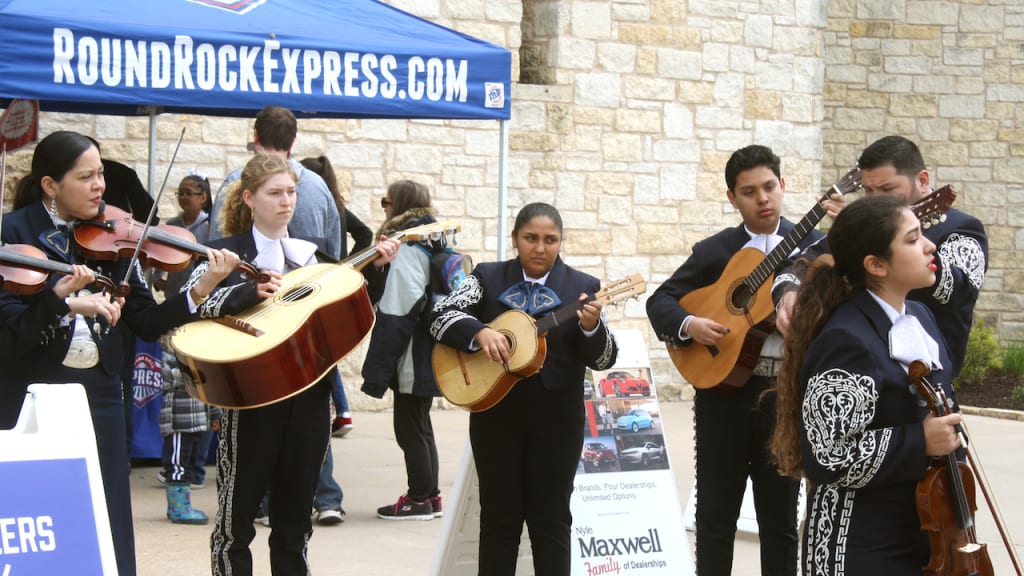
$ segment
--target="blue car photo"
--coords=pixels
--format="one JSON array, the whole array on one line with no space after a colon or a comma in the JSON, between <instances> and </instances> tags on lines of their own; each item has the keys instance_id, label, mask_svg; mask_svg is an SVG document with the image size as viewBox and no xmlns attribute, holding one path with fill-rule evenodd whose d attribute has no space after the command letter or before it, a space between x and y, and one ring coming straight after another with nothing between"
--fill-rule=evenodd
<instances>
[{"instance_id":1,"label":"blue car photo","mask_svg":"<svg viewBox=\"0 0 1024 576\"><path fill-rule=\"evenodd\" d=\"M635 408L630 410L625 414L617 419L616 424L616 428L622 430L629 430L633 432L637 432L642 429L654 429L654 421L647 411L642 409Z\"/></svg>"}]
</instances>

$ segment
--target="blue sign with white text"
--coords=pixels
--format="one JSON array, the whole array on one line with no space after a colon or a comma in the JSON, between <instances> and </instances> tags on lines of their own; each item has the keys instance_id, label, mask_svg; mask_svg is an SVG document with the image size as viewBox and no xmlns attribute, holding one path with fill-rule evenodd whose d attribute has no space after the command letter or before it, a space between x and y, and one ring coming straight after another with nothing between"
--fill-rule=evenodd
<instances>
[{"instance_id":1,"label":"blue sign with white text","mask_svg":"<svg viewBox=\"0 0 1024 576\"><path fill-rule=\"evenodd\" d=\"M72 459L0 462L0 576L26 576L67 574L100 576L103 572L86 463L83 459Z\"/></svg>"}]
</instances>

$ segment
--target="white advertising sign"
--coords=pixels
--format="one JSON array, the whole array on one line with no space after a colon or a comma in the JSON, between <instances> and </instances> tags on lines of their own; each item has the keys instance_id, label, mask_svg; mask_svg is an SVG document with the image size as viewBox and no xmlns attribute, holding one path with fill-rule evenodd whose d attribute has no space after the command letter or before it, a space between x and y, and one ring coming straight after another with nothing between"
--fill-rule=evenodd
<instances>
[{"instance_id":1,"label":"white advertising sign","mask_svg":"<svg viewBox=\"0 0 1024 576\"><path fill-rule=\"evenodd\" d=\"M588 373L590 377L584 384L586 415L583 446L572 499L573 529L573 576L620 574L652 575L657 574L688 575L694 572L674 475L671 469L658 400L652 377L646 345L640 331L614 331L621 351L616 365L608 371Z\"/></svg>"}]
</instances>

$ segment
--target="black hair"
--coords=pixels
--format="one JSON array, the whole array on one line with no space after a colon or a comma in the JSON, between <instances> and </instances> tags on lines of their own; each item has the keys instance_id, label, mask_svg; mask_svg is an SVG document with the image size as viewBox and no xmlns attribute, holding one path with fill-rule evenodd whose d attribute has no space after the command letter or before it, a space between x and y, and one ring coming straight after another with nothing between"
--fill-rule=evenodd
<instances>
[{"instance_id":1,"label":"black hair","mask_svg":"<svg viewBox=\"0 0 1024 576\"><path fill-rule=\"evenodd\" d=\"M922 171L927 169L921 152L914 142L902 136L891 135L881 138L864 149L858 161L858 166L863 170L868 170L888 165L892 165L897 173L912 178Z\"/></svg>"},{"instance_id":2,"label":"black hair","mask_svg":"<svg viewBox=\"0 0 1024 576\"><path fill-rule=\"evenodd\" d=\"M781 179L781 160L770 148L760 145L749 145L734 152L726 163L725 176L728 191L734 191L738 175L747 170L761 166L765 166L772 170L776 177Z\"/></svg>"},{"instance_id":3,"label":"black hair","mask_svg":"<svg viewBox=\"0 0 1024 576\"><path fill-rule=\"evenodd\" d=\"M525 226L534 219L538 217L546 217L552 220L558 229L560 235L563 235L563 223L560 215L557 209L553 206L547 203L535 202L523 206L517 214L512 233L514 237L521 228Z\"/></svg>"},{"instance_id":4,"label":"black hair","mask_svg":"<svg viewBox=\"0 0 1024 576\"><path fill-rule=\"evenodd\" d=\"M43 199L41 182L44 177L49 177L58 182L73 168L79 157L89 149L94 147L99 151L99 143L94 139L76 132L66 131L56 131L43 138L36 146L31 163L31 172L20 180L16 188L13 204L14 210Z\"/></svg>"}]
</instances>

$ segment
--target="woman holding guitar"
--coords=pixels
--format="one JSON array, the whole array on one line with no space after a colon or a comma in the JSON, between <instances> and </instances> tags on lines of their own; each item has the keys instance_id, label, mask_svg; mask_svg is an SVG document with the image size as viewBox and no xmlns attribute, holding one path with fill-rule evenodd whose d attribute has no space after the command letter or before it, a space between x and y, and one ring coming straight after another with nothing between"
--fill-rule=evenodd
<instances>
[{"instance_id":1,"label":"woman holding guitar","mask_svg":"<svg viewBox=\"0 0 1024 576\"><path fill-rule=\"evenodd\" d=\"M515 573L522 526L525 520L531 539L535 573L539 576L568 576L570 572L570 498L582 448L584 415L582 384L586 367L602 371L614 365L618 349L602 314L600 301L587 302L587 295L596 293L601 281L567 266L559 256L563 237L562 220L557 210L548 204L534 203L524 206L517 215L511 237L519 258L501 262L480 264L455 291L435 306L429 327L435 339L460 350L479 350L496 363L509 361L510 346L506 337L485 324L512 308L522 310L537 318L548 314L564 303L579 306L578 322L568 322L549 330L546 336L547 358L538 373L517 383L499 403L485 411L473 412L470 417L470 437L479 479L481 514L478 575L485 576L510 576Z\"/></svg>"},{"instance_id":2,"label":"woman holding guitar","mask_svg":"<svg viewBox=\"0 0 1024 576\"><path fill-rule=\"evenodd\" d=\"M807 477L811 485L803 547L805 574L857 574L920 575L929 558L929 540L921 525L914 491L924 477L931 457L947 456L960 445L955 430L961 415L932 416L909 384L908 367L918 359L931 371L931 382L952 399L952 366L948 350L929 308L906 297L913 290L929 286L935 281L935 246L923 233L920 222L899 198L879 196L863 198L847 206L837 217L826 238L834 259L824 255L814 261L800 290L786 342L783 366L778 378L777 423L772 449L782 474Z\"/></svg>"},{"instance_id":3,"label":"woman holding guitar","mask_svg":"<svg viewBox=\"0 0 1024 576\"><path fill-rule=\"evenodd\" d=\"M255 536L254 522L259 505L268 489L273 497L269 515L273 531L269 542L272 573L276 575L304 575L309 572L307 546L312 530L310 513L317 481L330 436L330 379L325 377L301 391L277 402L247 409L226 409L222 418L218 463L218 509L211 541L212 574L252 575L252 560L249 544ZM242 312L271 297L280 289L283 273L330 258L324 254L324 239L300 238L288 233L296 203L296 177L287 160L279 155L255 154L242 170L239 180L228 189L220 221L225 237L210 242L211 246L232 251L269 274L269 281L257 283L237 272L212 286L203 279L208 263L201 262L182 288L199 302L200 317L215 318ZM376 247L381 256L374 263L382 267L398 248L395 241L384 241ZM270 384L255 381L246 384L255 387Z\"/></svg>"},{"instance_id":4,"label":"woman holding guitar","mask_svg":"<svg viewBox=\"0 0 1024 576\"><path fill-rule=\"evenodd\" d=\"M10 428L16 421L29 383L82 383L89 400L119 575L135 575L135 563L126 426L120 372L124 364L123 324L144 340L154 341L169 330L193 318L194 304L185 293L157 304L143 279L140 266L135 265L128 276L131 292L123 299L83 290L71 292L64 301L67 306L53 309L45 329L21 334L22 341L34 343L34 347L0 372L0 428ZM78 222L97 218L103 210L104 168L96 141L75 132L57 131L42 139L36 146L29 175L19 183L19 196L26 204L3 218L3 240L8 243L30 244L44 251L49 258L67 264L86 263L85 253L66 228ZM238 261L237 256L226 252L209 251L210 263L205 281L215 283L227 275ZM5 320L15 317L32 305L32 298L6 293L0 295L0 316ZM126 260L114 260L96 265L109 278L124 278L128 270ZM68 286L57 283L55 290L61 294ZM49 290L38 298L52 298Z\"/></svg>"}]
</instances>

